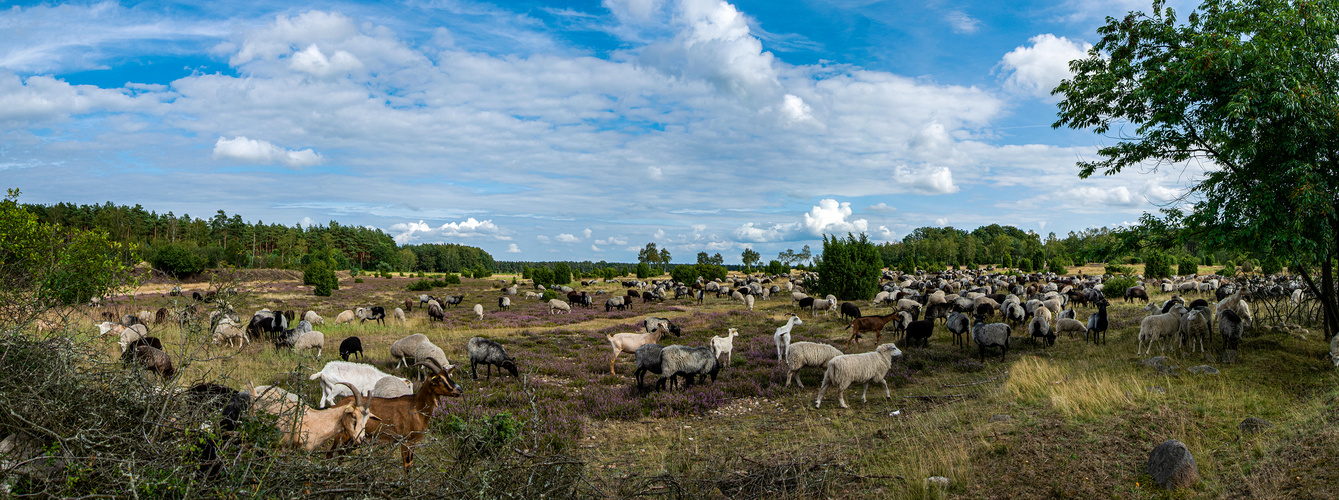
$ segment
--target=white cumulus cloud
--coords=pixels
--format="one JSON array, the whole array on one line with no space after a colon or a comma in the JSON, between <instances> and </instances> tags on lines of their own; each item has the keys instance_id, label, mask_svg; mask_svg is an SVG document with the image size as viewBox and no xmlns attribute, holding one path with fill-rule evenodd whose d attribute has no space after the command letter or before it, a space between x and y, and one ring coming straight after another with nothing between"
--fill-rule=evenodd
<instances>
[{"instance_id":1,"label":"white cumulus cloud","mask_svg":"<svg viewBox=\"0 0 1339 500\"><path fill-rule=\"evenodd\" d=\"M1086 57L1091 44L1067 39L1050 34L1040 34L1029 39L1031 46L1020 46L1004 55L1001 63L1005 72L1008 76L1005 83L1007 89L1045 99L1055 99L1050 94L1051 90L1063 80L1072 76L1069 66L1069 61Z\"/></svg>"},{"instance_id":2,"label":"white cumulus cloud","mask_svg":"<svg viewBox=\"0 0 1339 500\"><path fill-rule=\"evenodd\" d=\"M398 223L390 226L389 231L397 243L404 244L416 242L442 242L452 238L488 238L505 241L511 239L502 229L490 220L480 221L472 217L464 221L458 222L449 222L435 228L422 221L406 223Z\"/></svg>"},{"instance_id":3,"label":"white cumulus cloud","mask_svg":"<svg viewBox=\"0 0 1339 500\"><path fill-rule=\"evenodd\" d=\"M733 234L736 240L743 242L760 243L814 238L821 237L825 234L864 233L870 229L867 219L847 220L853 213L849 202L839 202L834 199L823 199L807 213L803 214L799 221L788 223L779 223L759 225L751 222L744 224L734 230Z\"/></svg>"},{"instance_id":4,"label":"white cumulus cloud","mask_svg":"<svg viewBox=\"0 0 1339 500\"><path fill-rule=\"evenodd\" d=\"M507 253L522 253L517 244L513 243L512 243L508 245Z\"/></svg>"},{"instance_id":5,"label":"white cumulus cloud","mask_svg":"<svg viewBox=\"0 0 1339 500\"><path fill-rule=\"evenodd\" d=\"M319 77L335 76L345 74L362 69L363 65L359 59L347 51L337 49L328 59L316 44L311 44L304 50L294 53L290 58L290 68Z\"/></svg>"},{"instance_id":6,"label":"white cumulus cloud","mask_svg":"<svg viewBox=\"0 0 1339 500\"><path fill-rule=\"evenodd\" d=\"M579 241L579 238L572 234L568 233L561 233L554 237L556 241L564 243L573 243Z\"/></svg>"},{"instance_id":7,"label":"white cumulus cloud","mask_svg":"<svg viewBox=\"0 0 1339 500\"><path fill-rule=\"evenodd\" d=\"M214 147L212 156L216 159L229 159L264 165L281 164L290 167L296 168L320 164L323 160L321 156L310 148L298 151L290 150L277 146L267 141L250 139L244 136L238 136L231 139L219 138Z\"/></svg>"},{"instance_id":8,"label":"white cumulus cloud","mask_svg":"<svg viewBox=\"0 0 1339 500\"><path fill-rule=\"evenodd\" d=\"M647 175L651 180L658 181L663 180L663 172L661 168L654 166L648 166L646 170L647 170Z\"/></svg>"}]
</instances>

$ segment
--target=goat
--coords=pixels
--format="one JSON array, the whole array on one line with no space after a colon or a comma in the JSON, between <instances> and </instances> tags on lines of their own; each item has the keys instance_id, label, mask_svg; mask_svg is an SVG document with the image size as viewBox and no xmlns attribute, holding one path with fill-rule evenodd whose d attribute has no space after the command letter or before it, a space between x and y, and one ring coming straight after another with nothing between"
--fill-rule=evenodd
<instances>
[{"instance_id":1,"label":"goat","mask_svg":"<svg viewBox=\"0 0 1339 500\"><path fill-rule=\"evenodd\" d=\"M791 331L795 325L803 324L802 320L797 315L792 314L785 325L777 328L774 333L774 342L777 348L778 362L784 362L785 358L785 354L789 347L791 336Z\"/></svg>"},{"instance_id":2,"label":"goat","mask_svg":"<svg viewBox=\"0 0 1339 500\"><path fill-rule=\"evenodd\" d=\"M610 373L615 374L614 366L618 356L623 353L634 354L641 345L658 343L667 329L658 326L654 331L646 333L620 333L606 336L610 343L612 350L612 354L610 362Z\"/></svg>"},{"instance_id":3,"label":"goat","mask_svg":"<svg viewBox=\"0 0 1339 500\"><path fill-rule=\"evenodd\" d=\"M358 444L362 442L367 424L374 415L368 406L368 402L351 384L340 382L353 391L354 402L323 410L306 408L300 421L294 423L291 427L285 428L285 422L281 420L280 427L283 441L294 447L302 448L310 452L338 434L344 441Z\"/></svg>"},{"instance_id":4,"label":"goat","mask_svg":"<svg viewBox=\"0 0 1339 500\"><path fill-rule=\"evenodd\" d=\"M732 341L739 334L736 328L730 328L726 337L714 336L710 339L710 345L717 358L722 354L727 355L727 366L732 362Z\"/></svg>"},{"instance_id":5,"label":"goat","mask_svg":"<svg viewBox=\"0 0 1339 500\"><path fill-rule=\"evenodd\" d=\"M888 322L892 321L896 318L899 311L896 311L887 315L879 316L867 316L859 318L851 322L845 329L851 329L852 333L848 342L848 350L853 344L858 345L858 341L861 337L861 333L872 332L876 333L876 337L875 344L877 345L883 329Z\"/></svg>"},{"instance_id":6,"label":"goat","mask_svg":"<svg viewBox=\"0 0 1339 500\"><path fill-rule=\"evenodd\" d=\"M463 393L462 388L451 380L450 375L455 368L443 368L432 359L418 363L436 372L414 394L395 398L369 398L368 407L377 418L368 422L366 432L381 442L396 443L400 446L404 469L408 471L413 465L413 447L425 437L429 420L436 411L440 397L460 397ZM341 439L330 452L331 456L349 441ZM340 400L341 405L353 400L351 396Z\"/></svg>"},{"instance_id":7,"label":"goat","mask_svg":"<svg viewBox=\"0 0 1339 500\"><path fill-rule=\"evenodd\" d=\"M364 393L372 389L376 382L382 378L391 376L368 364L339 361L330 361L320 371L309 376L309 380L318 381L322 391L322 397L317 406L322 408L342 397L347 395L340 386L341 383L353 384L354 392Z\"/></svg>"}]
</instances>

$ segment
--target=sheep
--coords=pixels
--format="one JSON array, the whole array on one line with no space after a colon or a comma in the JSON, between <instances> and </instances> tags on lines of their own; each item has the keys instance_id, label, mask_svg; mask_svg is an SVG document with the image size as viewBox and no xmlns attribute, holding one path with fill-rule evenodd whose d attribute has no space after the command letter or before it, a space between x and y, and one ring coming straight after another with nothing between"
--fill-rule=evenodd
<instances>
[{"instance_id":1,"label":"sheep","mask_svg":"<svg viewBox=\"0 0 1339 500\"><path fill-rule=\"evenodd\" d=\"M1157 314L1146 317L1141 321L1138 337L1137 356L1141 353L1144 343L1148 342L1148 352L1151 353L1152 342L1159 341L1162 352L1167 348L1162 340L1179 334L1182 316L1187 311L1179 305L1174 305L1169 312L1162 314Z\"/></svg>"},{"instance_id":2,"label":"sheep","mask_svg":"<svg viewBox=\"0 0 1339 500\"><path fill-rule=\"evenodd\" d=\"M812 311L815 300L813 297L807 297L799 299L797 303L798 310L810 309Z\"/></svg>"},{"instance_id":3,"label":"sheep","mask_svg":"<svg viewBox=\"0 0 1339 500\"><path fill-rule=\"evenodd\" d=\"M229 347L233 347L233 340L235 339L239 342L236 347L240 348L250 343L250 341L245 331L240 325L225 317L218 324L214 330L212 343L217 345L225 339L228 343Z\"/></svg>"},{"instance_id":4,"label":"sheep","mask_svg":"<svg viewBox=\"0 0 1339 500\"><path fill-rule=\"evenodd\" d=\"M871 306L878 306L881 304L890 300L891 292L885 291L879 291L876 295L872 302Z\"/></svg>"},{"instance_id":5,"label":"sheep","mask_svg":"<svg viewBox=\"0 0 1339 500\"><path fill-rule=\"evenodd\" d=\"M403 308L404 311L412 311L412 306L414 302L412 298L406 298L403 303L404 307Z\"/></svg>"},{"instance_id":6,"label":"sheep","mask_svg":"<svg viewBox=\"0 0 1339 500\"><path fill-rule=\"evenodd\" d=\"M1046 346L1054 345L1056 334L1052 330L1049 319L1049 311L1048 313L1035 315L1028 324L1028 335L1035 341L1038 337L1042 338ZM1047 311L1045 308L1039 308L1038 312Z\"/></svg>"},{"instance_id":7,"label":"sheep","mask_svg":"<svg viewBox=\"0 0 1339 500\"><path fill-rule=\"evenodd\" d=\"M484 316L484 307L480 304L474 304L473 311L477 317L478 320L483 320Z\"/></svg>"},{"instance_id":8,"label":"sheep","mask_svg":"<svg viewBox=\"0 0 1339 500\"><path fill-rule=\"evenodd\" d=\"M316 349L317 353L314 357L319 358L323 350L324 341L324 333L317 331L311 331L300 334L293 346L294 353L306 349Z\"/></svg>"},{"instance_id":9,"label":"sheep","mask_svg":"<svg viewBox=\"0 0 1339 500\"><path fill-rule=\"evenodd\" d=\"M654 331L646 333L620 333L606 336L611 345L612 353L610 364L610 373L615 374L614 366L618 356L623 353L635 354L637 348L643 345L653 343L658 343L660 339L667 330L658 326Z\"/></svg>"},{"instance_id":10,"label":"sheep","mask_svg":"<svg viewBox=\"0 0 1339 500\"><path fill-rule=\"evenodd\" d=\"M339 354L344 361L348 361L349 357L356 353L360 359L366 356L364 356L362 344L360 338L356 336L352 336L345 339L340 343L339 350Z\"/></svg>"},{"instance_id":11,"label":"sheep","mask_svg":"<svg viewBox=\"0 0 1339 500\"><path fill-rule=\"evenodd\" d=\"M121 356L122 363L128 364L135 361L138 352L137 348L140 346L149 346L163 351L163 346L160 340L155 337L150 336L146 337L142 337L129 344L126 351Z\"/></svg>"},{"instance_id":12,"label":"sheep","mask_svg":"<svg viewBox=\"0 0 1339 500\"><path fill-rule=\"evenodd\" d=\"M710 345L714 354L719 359L720 354L725 354L727 358L726 366L730 364L732 360L732 341L739 334L736 328L730 328L725 337L713 336L710 340Z\"/></svg>"},{"instance_id":13,"label":"sheep","mask_svg":"<svg viewBox=\"0 0 1339 500\"><path fill-rule=\"evenodd\" d=\"M286 347L295 347L299 338L306 333L312 331L311 324L303 320L298 326L292 329L285 330L274 339L275 350Z\"/></svg>"},{"instance_id":14,"label":"sheep","mask_svg":"<svg viewBox=\"0 0 1339 500\"><path fill-rule=\"evenodd\" d=\"M1143 286L1133 286L1128 288L1124 291L1123 298L1127 303L1134 299L1138 299L1142 301L1147 302L1149 299L1147 292Z\"/></svg>"},{"instance_id":15,"label":"sheep","mask_svg":"<svg viewBox=\"0 0 1339 500\"><path fill-rule=\"evenodd\" d=\"M823 310L826 317L829 313L829 312L836 311L838 306L837 302L835 300L821 299L815 299L810 306L811 317L819 310Z\"/></svg>"},{"instance_id":16,"label":"sheep","mask_svg":"<svg viewBox=\"0 0 1339 500\"><path fill-rule=\"evenodd\" d=\"M721 366L709 347L701 347L693 348L676 345L663 348L661 354L661 366L663 375L657 382L657 387L663 389L668 379L671 388L678 386L676 377L683 377L686 388L693 385L695 376L704 381L709 374L714 383Z\"/></svg>"},{"instance_id":17,"label":"sheep","mask_svg":"<svg viewBox=\"0 0 1339 500\"><path fill-rule=\"evenodd\" d=\"M440 306L434 303L427 306L427 312L430 321L435 320L440 321L444 321L444 312Z\"/></svg>"},{"instance_id":18,"label":"sheep","mask_svg":"<svg viewBox=\"0 0 1339 500\"><path fill-rule=\"evenodd\" d=\"M1058 318L1054 330L1054 334L1057 335L1068 333L1070 339L1074 338L1076 333L1087 333L1087 327L1084 323L1072 318Z\"/></svg>"},{"instance_id":19,"label":"sheep","mask_svg":"<svg viewBox=\"0 0 1339 500\"><path fill-rule=\"evenodd\" d=\"M527 291L524 295L525 300L529 300L533 299L538 300L540 297L540 295L534 292Z\"/></svg>"},{"instance_id":20,"label":"sheep","mask_svg":"<svg viewBox=\"0 0 1339 500\"><path fill-rule=\"evenodd\" d=\"M462 388L451 380L450 375L455 367L444 368L440 365L435 365L430 361L418 363L432 370L434 374L414 394L395 398L370 398L369 409L378 419L369 421L366 431L368 435L377 436L380 442L395 443L400 446L403 465L406 472L412 467L414 446L425 437L430 417L436 414L440 397L460 397L463 393ZM341 449L348 440L341 439L331 451L330 455ZM340 404L345 404L353 398L352 396L341 399Z\"/></svg>"},{"instance_id":21,"label":"sheep","mask_svg":"<svg viewBox=\"0 0 1339 500\"><path fill-rule=\"evenodd\" d=\"M148 335L146 326L137 324L128 327L106 321L98 325L101 335L115 334L119 336L119 344L123 353L127 351L130 344L139 339Z\"/></svg>"},{"instance_id":22,"label":"sheep","mask_svg":"<svg viewBox=\"0 0 1339 500\"><path fill-rule=\"evenodd\" d=\"M1204 347L1204 342L1210 331L1210 313L1207 306L1192 308L1189 313L1184 316L1181 322L1181 331L1189 340L1190 351L1194 352L1195 346L1195 342L1199 341L1200 352L1205 352Z\"/></svg>"},{"instance_id":23,"label":"sheep","mask_svg":"<svg viewBox=\"0 0 1339 500\"><path fill-rule=\"evenodd\" d=\"M1001 362L1004 362L1007 352L1012 329L1009 325L1002 323L985 324L984 316L975 316L972 328L972 339L978 346L981 362L984 363L986 347L999 347L1001 356Z\"/></svg>"},{"instance_id":24,"label":"sheep","mask_svg":"<svg viewBox=\"0 0 1339 500\"><path fill-rule=\"evenodd\" d=\"M349 310L345 310L338 315L336 319L335 324L339 324L350 323L354 321L355 315L353 311Z\"/></svg>"},{"instance_id":25,"label":"sheep","mask_svg":"<svg viewBox=\"0 0 1339 500\"><path fill-rule=\"evenodd\" d=\"M393 376L388 376L380 379L375 383L370 393L370 397L383 398L395 398L401 396L413 394L413 388L410 381Z\"/></svg>"},{"instance_id":26,"label":"sheep","mask_svg":"<svg viewBox=\"0 0 1339 500\"><path fill-rule=\"evenodd\" d=\"M400 368L409 364L407 360L412 359L415 348L421 343L428 340L425 334L412 334L393 343L390 348L390 353L393 358L397 360L396 368Z\"/></svg>"},{"instance_id":27,"label":"sheep","mask_svg":"<svg viewBox=\"0 0 1339 500\"><path fill-rule=\"evenodd\" d=\"M852 320L862 317L861 312L857 305L851 302L842 302L839 307L840 313L843 319Z\"/></svg>"},{"instance_id":28,"label":"sheep","mask_svg":"<svg viewBox=\"0 0 1339 500\"><path fill-rule=\"evenodd\" d=\"M364 309L363 307L358 309L364 313L360 316L360 322L364 322L368 320L373 320L384 326L385 322L385 309L381 306L374 306Z\"/></svg>"},{"instance_id":29,"label":"sheep","mask_svg":"<svg viewBox=\"0 0 1339 500\"><path fill-rule=\"evenodd\" d=\"M312 310L309 310L304 314L303 319L307 321L313 325L323 325L323 318Z\"/></svg>"},{"instance_id":30,"label":"sheep","mask_svg":"<svg viewBox=\"0 0 1339 500\"><path fill-rule=\"evenodd\" d=\"M1241 317L1231 309L1223 309L1218 312L1218 324L1223 340L1225 349L1236 350L1238 347L1242 336L1243 326L1243 321ZM1338 334L1335 338L1339 338Z\"/></svg>"},{"instance_id":31,"label":"sheep","mask_svg":"<svg viewBox=\"0 0 1339 500\"><path fill-rule=\"evenodd\" d=\"M147 370L153 371L164 379L169 379L176 373L169 355L162 350L149 345L139 345L135 347L135 360L138 362Z\"/></svg>"},{"instance_id":32,"label":"sheep","mask_svg":"<svg viewBox=\"0 0 1339 500\"><path fill-rule=\"evenodd\" d=\"M511 304L511 300L508 296L503 296L498 298L498 306L499 310L504 311L509 310Z\"/></svg>"},{"instance_id":33,"label":"sheep","mask_svg":"<svg viewBox=\"0 0 1339 500\"><path fill-rule=\"evenodd\" d=\"M663 374L662 365L662 357L661 355L663 347L658 344L652 343L650 344L645 344L637 348L634 354L636 365L634 373L637 383L638 390L643 388L643 380L644 374L648 371L657 375Z\"/></svg>"},{"instance_id":34,"label":"sheep","mask_svg":"<svg viewBox=\"0 0 1339 500\"><path fill-rule=\"evenodd\" d=\"M368 407L369 402L361 394L354 392L354 403L324 410L305 408L301 419L296 422L281 420L279 426L282 435L281 441L297 448L302 448L309 452L322 445L326 441L342 433L345 441L360 444L365 434L366 426L373 414ZM340 383L351 387L348 383Z\"/></svg>"},{"instance_id":35,"label":"sheep","mask_svg":"<svg viewBox=\"0 0 1339 500\"><path fill-rule=\"evenodd\" d=\"M755 302L754 295L748 295L744 297L744 303L746 307L749 311L753 310Z\"/></svg>"},{"instance_id":36,"label":"sheep","mask_svg":"<svg viewBox=\"0 0 1339 500\"><path fill-rule=\"evenodd\" d=\"M396 308L393 312L393 318L401 324L406 324L407 322L404 310L400 308Z\"/></svg>"},{"instance_id":37,"label":"sheep","mask_svg":"<svg viewBox=\"0 0 1339 500\"><path fill-rule=\"evenodd\" d=\"M571 309L569 304L559 299L551 299L549 302L549 311L551 315L556 314L560 312L571 313Z\"/></svg>"},{"instance_id":38,"label":"sheep","mask_svg":"<svg viewBox=\"0 0 1339 500\"><path fill-rule=\"evenodd\" d=\"M920 320L909 323L906 328L906 336L910 344L914 346L919 342L924 347L928 347L928 338L932 335L934 327L934 320Z\"/></svg>"},{"instance_id":39,"label":"sheep","mask_svg":"<svg viewBox=\"0 0 1339 500\"><path fill-rule=\"evenodd\" d=\"M954 336L953 344L965 348L967 340L967 335L971 327L971 323L969 317L962 313L956 312L947 319L946 327Z\"/></svg>"},{"instance_id":40,"label":"sheep","mask_svg":"<svg viewBox=\"0 0 1339 500\"><path fill-rule=\"evenodd\" d=\"M900 313L906 313L914 318L914 315L905 311L897 311L883 316L866 316L852 321L845 329L852 329L852 333L848 342L848 349L853 343L857 345L862 333L871 332L876 333L876 344L880 338L883 328L896 317Z\"/></svg>"},{"instance_id":41,"label":"sheep","mask_svg":"<svg viewBox=\"0 0 1339 500\"><path fill-rule=\"evenodd\" d=\"M790 343L791 335L791 331L795 325L803 324L802 320L795 314L791 314L786 324L776 329L774 335L774 342L777 348L778 362L783 362L786 351Z\"/></svg>"},{"instance_id":42,"label":"sheep","mask_svg":"<svg viewBox=\"0 0 1339 500\"><path fill-rule=\"evenodd\" d=\"M1090 316L1087 325L1087 329L1085 333L1085 343L1089 334L1092 334L1093 343L1097 344L1099 335L1101 335L1102 344L1106 344L1106 331L1109 325L1107 310L1108 303L1104 300L1098 303L1098 312Z\"/></svg>"},{"instance_id":43,"label":"sheep","mask_svg":"<svg viewBox=\"0 0 1339 500\"><path fill-rule=\"evenodd\" d=\"M169 313L168 309L164 307L160 307L154 314L153 321L154 324L161 324L167 322L169 317Z\"/></svg>"},{"instance_id":44,"label":"sheep","mask_svg":"<svg viewBox=\"0 0 1339 500\"><path fill-rule=\"evenodd\" d=\"M321 370L309 376L309 380L318 382L322 390L322 396L318 404L319 409L335 403L338 399L354 393L341 388L340 383L352 384L354 390L363 393L372 390L377 381L383 378L392 376L369 364L340 361L330 361L324 365Z\"/></svg>"},{"instance_id":45,"label":"sheep","mask_svg":"<svg viewBox=\"0 0 1339 500\"><path fill-rule=\"evenodd\" d=\"M844 399L844 391L853 383L863 383L862 402L867 402L867 394L869 383L878 380L885 388L886 398L891 399L891 393L885 378L892 364L892 358L902 356L902 352L892 343L879 345L874 351L860 354L846 354L834 357L828 363L814 407L819 408L824 393L829 386L836 386L838 393L840 408L849 408Z\"/></svg>"},{"instance_id":46,"label":"sheep","mask_svg":"<svg viewBox=\"0 0 1339 500\"><path fill-rule=\"evenodd\" d=\"M674 324L669 320L665 318L655 317L648 317L643 320L644 331L649 332L655 330L658 325L662 325L668 332L678 337L682 332L680 327Z\"/></svg>"},{"instance_id":47,"label":"sheep","mask_svg":"<svg viewBox=\"0 0 1339 500\"><path fill-rule=\"evenodd\" d=\"M493 366L497 366L501 376L501 370L505 369L515 377L519 377L517 367L513 359L509 356L501 345L496 342L479 337L473 337L467 343L467 351L471 366L472 374L472 379L477 380L477 364L486 364L487 376L491 380L491 370Z\"/></svg>"},{"instance_id":48,"label":"sheep","mask_svg":"<svg viewBox=\"0 0 1339 500\"><path fill-rule=\"evenodd\" d=\"M413 352L413 357L417 363L430 360L434 362L439 366L452 367L445 355L442 349L431 342L425 340L417 345ZM422 376L423 372L420 368L420 373Z\"/></svg>"},{"instance_id":49,"label":"sheep","mask_svg":"<svg viewBox=\"0 0 1339 500\"><path fill-rule=\"evenodd\" d=\"M1056 316L1057 320L1060 319L1076 319L1076 313L1073 308L1069 308L1059 312Z\"/></svg>"},{"instance_id":50,"label":"sheep","mask_svg":"<svg viewBox=\"0 0 1339 500\"><path fill-rule=\"evenodd\" d=\"M825 368L832 358L842 355L841 351L830 345L802 341L791 344L786 354L786 364L788 368L785 387L789 386L793 377L800 388L804 388L802 381L795 373L805 367L820 367Z\"/></svg>"}]
</instances>

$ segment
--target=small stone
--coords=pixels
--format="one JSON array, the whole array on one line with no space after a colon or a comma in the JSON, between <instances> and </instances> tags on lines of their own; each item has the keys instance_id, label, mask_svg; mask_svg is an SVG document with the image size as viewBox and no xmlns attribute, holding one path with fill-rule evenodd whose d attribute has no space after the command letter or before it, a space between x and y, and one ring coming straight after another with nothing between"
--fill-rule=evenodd
<instances>
[{"instance_id":1,"label":"small stone","mask_svg":"<svg viewBox=\"0 0 1339 500\"><path fill-rule=\"evenodd\" d=\"M929 477L925 480L926 486L937 486L941 488L947 488L950 484L950 479L946 477L940 476L933 476Z\"/></svg>"},{"instance_id":2,"label":"small stone","mask_svg":"<svg viewBox=\"0 0 1339 500\"><path fill-rule=\"evenodd\" d=\"M1255 417L1248 417L1239 424L1239 430L1245 434L1253 434L1268 428L1272 427L1272 423L1263 419Z\"/></svg>"},{"instance_id":3,"label":"small stone","mask_svg":"<svg viewBox=\"0 0 1339 500\"><path fill-rule=\"evenodd\" d=\"M1193 456L1186 446L1178 440L1168 440L1155 447L1151 452L1146 470L1161 486L1169 490L1174 489L1193 486L1199 479L1197 466Z\"/></svg>"},{"instance_id":4,"label":"small stone","mask_svg":"<svg viewBox=\"0 0 1339 500\"><path fill-rule=\"evenodd\" d=\"M990 422L1006 422L1011 420L1011 416L1004 414L999 414L991 416Z\"/></svg>"},{"instance_id":5,"label":"small stone","mask_svg":"<svg viewBox=\"0 0 1339 500\"><path fill-rule=\"evenodd\" d=\"M1166 394L1166 389L1158 386L1149 386L1148 389L1150 392L1154 392L1160 394Z\"/></svg>"},{"instance_id":6,"label":"small stone","mask_svg":"<svg viewBox=\"0 0 1339 500\"><path fill-rule=\"evenodd\" d=\"M1198 374L1215 375L1220 374L1220 371L1213 367L1208 365L1201 365L1188 368L1187 371Z\"/></svg>"}]
</instances>

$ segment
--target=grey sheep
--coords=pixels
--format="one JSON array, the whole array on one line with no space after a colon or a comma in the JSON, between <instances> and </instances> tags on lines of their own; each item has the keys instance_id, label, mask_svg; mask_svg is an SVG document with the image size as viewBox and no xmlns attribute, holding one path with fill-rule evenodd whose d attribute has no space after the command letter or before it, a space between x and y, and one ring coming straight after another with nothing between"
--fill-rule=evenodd
<instances>
[{"instance_id":1,"label":"grey sheep","mask_svg":"<svg viewBox=\"0 0 1339 500\"><path fill-rule=\"evenodd\" d=\"M486 364L486 376L491 380L491 368L496 365L500 371L504 369L511 373L514 377L518 377L518 369L513 359L506 353L504 348L496 342L479 337L473 337L467 343L467 351L471 366L472 374L472 379L477 380L477 364Z\"/></svg>"},{"instance_id":2,"label":"grey sheep","mask_svg":"<svg viewBox=\"0 0 1339 500\"><path fill-rule=\"evenodd\" d=\"M420 334L413 334L394 342L390 348L390 353L392 357L398 361L396 367L398 368L411 365L410 360L415 360L413 355L416 348L419 344L427 340L426 335Z\"/></svg>"},{"instance_id":3,"label":"grey sheep","mask_svg":"<svg viewBox=\"0 0 1339 500\"><path fill-rule=\"evenodd\" d=\"M394 398L407 395L412 395L414 391L412 386L407 380L392 376L388 376L380 379L376 382L369 395L372 397L383 398Z\"/></svg>"},{"instance_id":4,"label":"grey sheep","mask_svg":"<svg viewBox=\"0 0 1339 500\"><path fill-rule=\"evenodd\" d=\"M1230 309L1225 309L1218 312L1218 324L1223 340L1225 349L1229 349L1236 350L1241 340L1243 329L1243 322L1241 318L1237 313Z\"/></svg>"},{"instance_id":5,"label":"grey sheep","mask_svg":"<svg viewBox=\"0 0 1339 500\"><path fill-rule=\"evenodd\" d=\"M1061 318L1057 320L1054 331L1055 335L1068 333L1070 338L1074 338L1076 333L1086 333L1088 327L1084 323L1072 318ZM1074 312L1071 308L1068 312Z\"/></svg>"},{"instance_id":6,"label":"grey sheep","mask_svg":"<svg viewBox=\"0 0 1339 500\"><path fill-rule=\"evenodd\" d=\"M1181 332L1188 338L1190 351L1194 352L1196 342L1199 342L1200 352L1204 352L1204 342L1210 332L1210 324L1209 319L1211 315L1207 307L1196 307L1189 312L1182 320L1181 325Z\"/></svg>"},{"instance_id":7,"label":"grey sheep","mask_svg":"<svg viewBox=\"0 0 1339 500\"><path fill-rule=\"evenodd\" d=\"M891 399L891 394L885 378L892 364L892 358L902 356L902 352L892 342L878 346L875 351L858 354L847 354L834 357L829 361L815 404L816 409L820 406L824 392L830 386L837 387L840 408L849 408L844 399L844 391L853 383L863 383L862 402L867 402L867 394L869 383L877 380L884 386L886 398Z\"/></svg>"},{"instance_id":8,"label":"grey sheep","mask_svg":"<svg viewBox=\"0 0 1339 500\"><path fill-rule=\"evenodd\" d=\"M662 352L663 348L660 344L650 343L638 347L634 353L636 365L635 375L639 389L643 388L643 378L646 372L650 372L660 376L663 372L662 367Z\"/></svg>"},{"instance_id":9,"label":"grey sheep","mask_svg":"<svg viewBox=\"0 0 1339 500\"><path fill-rule=\"evenodd\" d=\"M801 369L805 367L821 367L825 369L829 361L833 358L844 354L832 345L808 342L795 342L790 345L786 352L785 361L788 367L785 386L789 387L793 376L795 381L800 388L804 387L801 379L794 375Z\"/></svg>"},{"instance_id":10,"label":"grey sheep","mask_svg":"<svg viewBox=\"0 0 1339 500\"><path fill-rule=\"evenodd\" d=\"M429 341L425 340L415 347L412 356L417 363L432 359L440 366L449 369L453 367L449 362L446 357L443 350ZM425 377L423 370L424 366L420 364L420 375Z\"/></svg>"},{"instance_id":11,"label":"grey sheep","mask_svg":"<svg viewBox=\"0 0 1339 500\"><path fill-rule=\"evenodd\" d=\"M947 320L946 325L947 329L953 334L954 338L953 343L961 347L966 347L967 335L971 328L971 322L967 315L959 312L954 312Z\"/></svg>"},{"instance_id":12,"label":"grey sheep","mask_svg":"<svg viewBox=\"0 0 1339 500\"><path fill-rule=\"evenodd\" d=\"M1011 327L1003 323L986 324L983 316L977 316L972 327L972 339L978 345L981 362L984 363L986 347L999 347L1001 356L1001 362L1004 362L1008 350L1011 333Z\"/></svg>"},{"instance_id":13,"label":"grey sheep","mask_svg":"<svg viewBox=\"0 0 1339 500\"><path fill-rule=\"evenodd\" d=\"M709 347L702 347L692 348L684 346L675 345L666 347L661 352L661 364L663 376L657 382L658 388L664 388L667 378L672 389L677 386L677 376L683 377L687 387L693 385L695 376L704 379L708 374L714 382L721 366Z\"/></svg>"}]
</instances>

